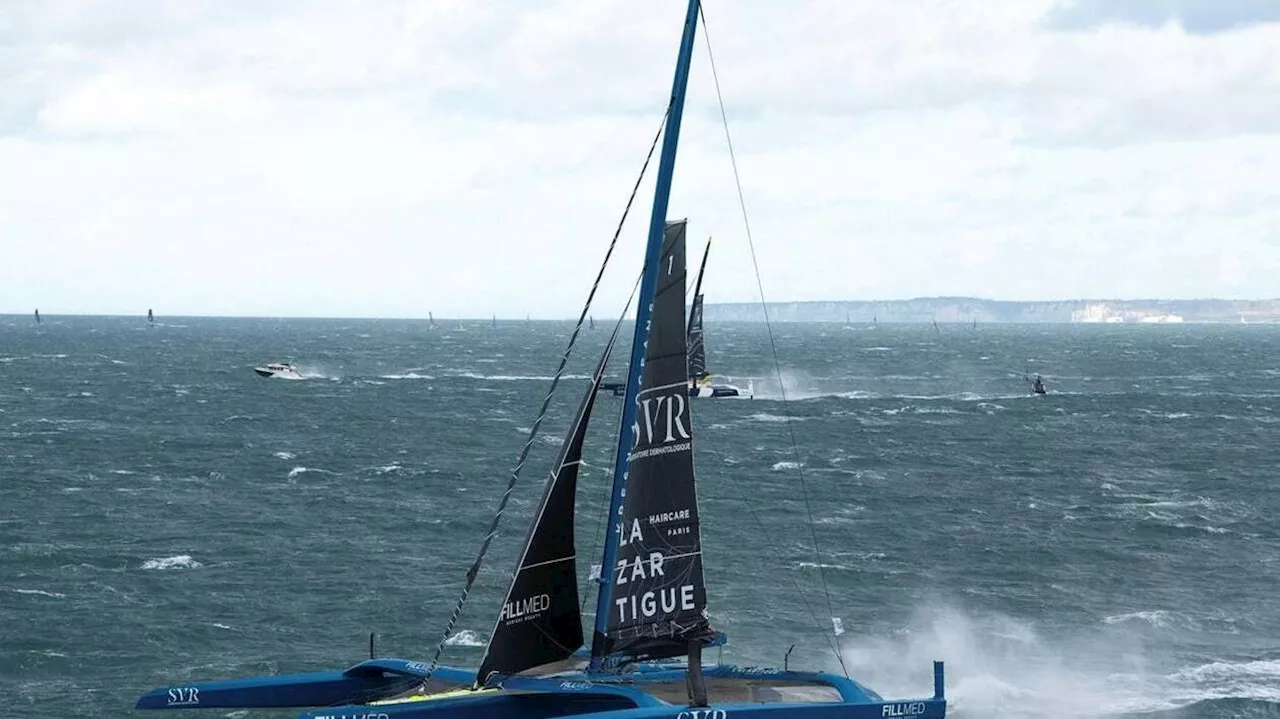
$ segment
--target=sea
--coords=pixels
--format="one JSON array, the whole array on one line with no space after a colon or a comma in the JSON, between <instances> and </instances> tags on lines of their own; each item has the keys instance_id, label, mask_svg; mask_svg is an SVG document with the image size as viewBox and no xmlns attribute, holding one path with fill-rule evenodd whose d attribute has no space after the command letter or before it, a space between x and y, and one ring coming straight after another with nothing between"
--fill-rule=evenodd
<instances>
[{"instance_id":1,"label":"sea","mask_svg":"<svg viewBox=\"0 0 1280 719\"><path fill-rule=\"evenodd\" d=\"M933 660L945 660L950 717L1276 717L1280 706L1280 325L852 325L830 324L708 325L709 369L722 381L755 388L755 399L694 400L693 427L710 620L729 640L709 657L742 664L843 671L889 698L930 696ZM601 321L578 338L478 580L454 628L445 628L575 325L571 322L169 318L0 316L0 700L5 715L28 718L131 716L135 699L152 688L196 680L346 667L374 654L469 666L479 660L552 460L612 327ZM621 400L602 394L588 435L576 523L581 584L599 554ZM262 379L251 368L274 360L295 362L304 380ZM298 712L213 711L212 717L293 716ZM1035 397L1027 382L1042 375L1050 394Z\"/></svg>"}]
</instances>

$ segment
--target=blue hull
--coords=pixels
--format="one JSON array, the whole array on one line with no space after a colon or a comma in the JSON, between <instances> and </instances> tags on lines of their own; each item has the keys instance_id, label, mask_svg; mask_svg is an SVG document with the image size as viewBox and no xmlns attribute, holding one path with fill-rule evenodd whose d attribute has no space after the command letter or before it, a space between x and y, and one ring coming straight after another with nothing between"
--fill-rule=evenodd
<instances>
[{"instance_id":1,"label":"blue hull","mask_svg":"<svg viewBox=\"0 0 1280 719\"><path fill-rule=\"evenodd\" d=\"M454 719L546 719L569 716L624 719L731 719L781 719L794 716L816 719L943 719L946 710L941 662L934 663L934 697L920 699L886 700L860 683L834 674L712 665L703 670L710 700L708 708L688 709L684 667L671 664L648 664L620 674L571 673L539 677L508 676L493 687L471 692L475 671L439 666L424 689L426 667L421 663L395 659L368 660L345 670L185 684L157 689L139 699L137 709L158 709L322 707L301 714L302 719L379 719L449 716Z\"/></svg>"}]
</instances>

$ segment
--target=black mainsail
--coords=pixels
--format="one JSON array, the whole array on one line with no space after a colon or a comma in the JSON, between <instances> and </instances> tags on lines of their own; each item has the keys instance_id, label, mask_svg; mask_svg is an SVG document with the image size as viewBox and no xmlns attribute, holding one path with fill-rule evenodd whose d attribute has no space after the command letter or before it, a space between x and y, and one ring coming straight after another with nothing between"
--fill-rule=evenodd
<instances>
[{"instance_id":1,"label":"black mainsail","mask_svg":"<svg viewBox=\"0 0 1280 719\"><path fill-rule=\"evenodd\" d=\"M494 630L477 674L476 684L482 685L493 675L510 675L567 658L584 644L575 561L574 512L576 485L584 440L596 395L617 336L616 328L600 360L589 388L582 400L568 435L556 459L541 502L513 575Z\"/></svg>"},{"instance_id":2,"label":"black mainsail","mask_svg":"<svg viewBox=\"0 0 1280 719\"><path fill-rule=\"evenodd\" d=\"M690 403L687 393L688 372L684 316L686 221L666 222L656 294L653 303L628 466L616 564L613 568L613 592L603 650L615 660L667 658L687 654L691 645L709 642L715 635L706 616L706 594L703 576L697 502L694 481Z\"/></svg>"}]
</instances>

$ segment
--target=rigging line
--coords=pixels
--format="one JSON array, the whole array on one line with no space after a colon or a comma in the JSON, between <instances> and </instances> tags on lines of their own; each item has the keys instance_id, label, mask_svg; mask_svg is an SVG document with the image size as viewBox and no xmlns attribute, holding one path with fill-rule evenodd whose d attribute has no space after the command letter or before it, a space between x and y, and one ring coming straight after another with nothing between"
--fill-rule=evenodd
<instances>
[{"instance_id":1,"label":"rigging line","mask_svg":"<svg viewBox=\"0 0 1280 719\"><path fill-rule=\"evenodd\" d=\"M515 464L511 470L507 485L477 556L467 573L466 582L438 643L432 660L422 680L424 686L431 677L439 662L447 642L469 596L490 546L496 534L507 505L519 480L519 476L537 436L541 424L545 418L551 401L589 312L590 308L629 214L638 191L662 134L670 111L669 107L663 117L630 195L574 329L567 343L536 418Z\"/></svg>"},{"instance_id":2,"label":"rigging line","mask_svg":"<svg viewBox=\"0 0 1280 719\"><path fill-rule=\"evenodd\" d=\"M745 230L761 300L769 342L782 399L783 412L797 465L796 469L808 518L818 568L830 616L835 616L816 528L795 434L794 426L789 409L774 336L768 314L768 309L750 227L746 206L719 81L711 45L707 21L700 2L699 8L709 61L723 125ZM835 655L847 679L849 674L840 648L839 635L834 635Z\"/></svg>"},{"instance_id":3,"label":"rigging line","mask_svg":"<svg viewBox=\"0 0 1280 719\"><path fill-rule=\"evenodd\" d=\"M832 641L832 637L823 630L823 625L808 598L794 576L789 576L790 583L806 609L823 639L835 654L839 654L839 647ZM768 532L753 502L747 497L743 495L728 497L721 495L720 500L725 501L740 501L747 510L763 534L767 534ZM785 565L778 547L772 544L767 544L768 549L775 563L780 566Z\"/></svg>"}]
</instances>

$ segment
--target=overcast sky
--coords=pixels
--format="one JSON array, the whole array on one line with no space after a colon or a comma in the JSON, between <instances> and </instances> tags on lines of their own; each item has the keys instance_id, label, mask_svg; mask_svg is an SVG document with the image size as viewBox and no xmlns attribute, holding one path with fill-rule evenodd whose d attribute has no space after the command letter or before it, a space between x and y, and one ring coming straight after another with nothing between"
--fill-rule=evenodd
<instances>
[{"instance_id":1,"label":"overcast sky","mask_svg":"<svg viewBox=\"0 0 1280 719\"><path fill-rule=\"evenodd\" d=\"M665 107L684 9L682 0L425 0L396 1L275 0L271 2L6 0L0 4L0 312L205 314L240 315L553 317L576 314ZM1280 296L1280 2L1270 0L706 0L707 14L767 294L770 300L886 299L933 295L971 295L1003 299ZM696 52L669 216L690 218L690 239L715 238L706 284L709 301L748 301L758 297L701 33ZM646 182L595 316L616 314L638 271L652 190Z\"/></svg>"}]
</instances>

